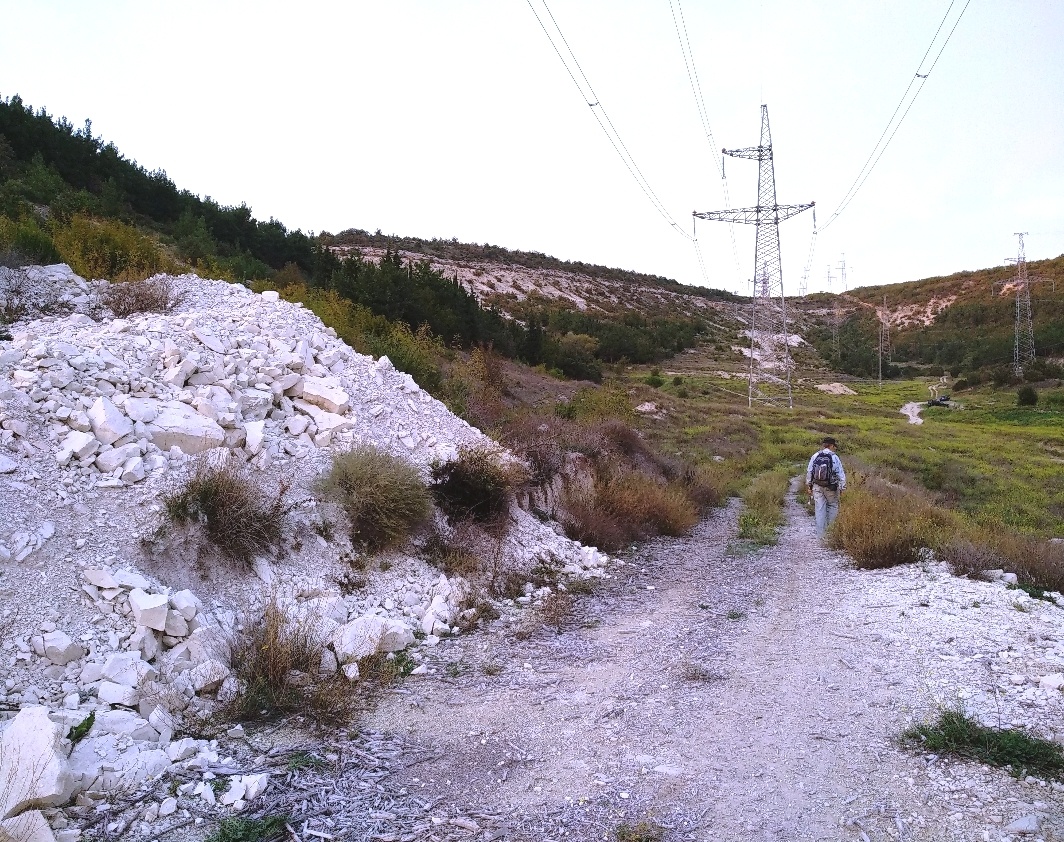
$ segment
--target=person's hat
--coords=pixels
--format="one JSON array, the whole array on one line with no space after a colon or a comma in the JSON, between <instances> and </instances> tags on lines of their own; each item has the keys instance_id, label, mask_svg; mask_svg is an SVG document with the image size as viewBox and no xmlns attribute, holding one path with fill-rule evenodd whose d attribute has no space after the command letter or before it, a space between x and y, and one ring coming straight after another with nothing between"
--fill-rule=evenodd
<instances>
[{"instance_id":1,"label":"person's hat","mask_svg":"<svg viewBox=\"0 0 1064 842\"><path fill-rule=\"evenodd\" d=\"M825 446L837 446L837 442L836 442L835 438L829 436L823 438L822 443Z\"/></svg>"}]
</instances>

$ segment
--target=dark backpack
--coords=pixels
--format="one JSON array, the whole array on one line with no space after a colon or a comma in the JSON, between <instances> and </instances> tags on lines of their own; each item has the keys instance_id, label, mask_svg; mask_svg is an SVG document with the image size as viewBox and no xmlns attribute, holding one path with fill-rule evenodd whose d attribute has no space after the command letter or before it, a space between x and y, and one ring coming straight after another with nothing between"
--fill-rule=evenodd
<instances>
[{"instance_id":1,"label":"dark backpack","mask_svg":"<svg viewBox=\"0 0 1064 842\"><path fill-rule=\"evenodd\" d=\"M824 487L833 487L837 484L835 472L833 455L829 452L819 452L813 461L810 475L812 484Z\"/></svg>"}]
</instances>

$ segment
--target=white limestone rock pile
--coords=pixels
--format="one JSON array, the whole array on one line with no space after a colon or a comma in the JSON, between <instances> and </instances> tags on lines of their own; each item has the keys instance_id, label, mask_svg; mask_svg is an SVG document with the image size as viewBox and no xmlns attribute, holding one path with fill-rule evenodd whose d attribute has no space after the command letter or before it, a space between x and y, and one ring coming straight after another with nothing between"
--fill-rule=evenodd
<instances>
[{"instance_id":1,"label":"white limestone rock pile","mask_svg":"<svg viewBox=\"0 0 1064 842\"><path fill-rule=\"evenodd\" d=\"M184 276L170 280L182 300L181 312L141 314L99 322L81 314L19 326L0 356L0 388L5 395L7 441L17 452L28 426L43 425L52 455L62 469L66 491L137 483L183 457L222 446L263 467L273 461L303 457L329 445L366 441L407 455L421 464L452 457L458 445L488 441L382 358L377 362L350 349L312 314L267 292L260 296L239 285Z\"/></svg>"},{"instance_id":2,"label":"white limestone rock pile","mask_svg":"<svg viewBox=\"0 0 1064 842\"><path fill-rule=\"evenodd\" d=\"M496 446L488 438L451 413L384 357L376 361L351 349L301 305L280 301L275 291L257 295L240 285L185 275L168 279L181 306L169 313L148 313L98 321L83 313L17 323L10 341L0 343L0 473L26 492L45 481L62 504L74 504L96 490L144 485L153 492L169 469L186 466L187 457L220 447L257 467L307 481L326 467L334 451L367 443L408 458L426 471L431 462L450 460L464 446ZM551 556L575 569L585 567L580 546L557 537L548 526L517 513L523 540L509 542L509 548L530 565ZM23 529L11 537L0 532L0 559L35 551L48 537ZM84 283L69 273L71 287L80 294ZM49 267L57 277L68 271Z\"/></svg>"},{"instance_id":3,"label":"white limestone rock pile","mask_svg":"<svg viewBox=\"0 0 1064 842\"><path fill-rule=\"evenodd\" d=\"M78 276L65 263L46 266L30 266L19 268L0 267L0 305L5 311L21 315L25 318L38 318L49 314L77 312L86 313L93 311L98 303L90 284Z\"/></svg>"}]
</instances>

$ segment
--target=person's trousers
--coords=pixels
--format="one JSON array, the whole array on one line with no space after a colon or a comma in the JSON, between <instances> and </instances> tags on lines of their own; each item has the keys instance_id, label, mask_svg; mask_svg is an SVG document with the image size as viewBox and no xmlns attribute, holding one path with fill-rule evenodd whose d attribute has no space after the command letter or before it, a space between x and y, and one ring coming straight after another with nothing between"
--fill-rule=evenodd
<instances>
[{"instance_id":1,"label":"person's trousers","mask_svg":"<svg viewBox=\"0 0 1064 842\"><path fill-rule=\"evenodd\" d=\"M839 493L837 489L814 485L812 494L814 503L816 528L818 536L823 536L828 526L832 524L837 516L839 508Z\"/></svg>"}]
</instances>

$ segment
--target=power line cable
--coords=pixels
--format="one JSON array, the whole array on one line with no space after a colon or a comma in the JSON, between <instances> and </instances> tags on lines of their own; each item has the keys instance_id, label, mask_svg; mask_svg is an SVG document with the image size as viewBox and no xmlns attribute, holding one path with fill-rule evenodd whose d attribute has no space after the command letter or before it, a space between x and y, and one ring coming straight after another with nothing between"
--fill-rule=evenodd
<instances>
[{"instance_id":1,"label":"power line cable","mask_svg":"<svg viewBox=\"0 0 1064 842\"><path fill-rule=\"evenodd\" d=\"M587 88L587 94L577 79L543 20L530 0L526 1L559 59L582 97L591 108L593 115L631 175L653 206L671 227L688 240L693 239L673 218L650 185L606 112L557 22L545 0L540 0Z\"/></svg>"},{"instance_id":2,"label":"power line cable","mask_svg":"<svg viewBox=\"0 0 1064 842\"><path fill-rule=\"evenodd\" d=\"M871 174L893 139L919 95L970 4L971 0L967 0L931 65L923 75L920 72L957 0L951 0L950 4L914 74L887 124L854 181L827 222L822 226L821 230L827 229L841 214L851 202ZM894 120L915 85L916 89L896 125ZM885 144L883 138L887 137Z\"/></svg>"},{"instance_id":3,"label":"power line cable","mask_svg":"<svg viewBox=\"0 0 1064 842\"><path fill-rule=\"evenodd\" d=\"M680 0L676 0L676 6L673 8L673 0L669 0L670 11L684 61L687 74L706 139L712 152L714 163L722 178L723 192L726 206L730 206L729 188L722 159L717 163L718 148L708 118L708 110L705 103L685 21ZM741 266L738 257L734 225L729 222L729 231L737 281L741 282ZM677 10L679 14L679 22L677 18Z\"/></svg>"}]
</instances>

